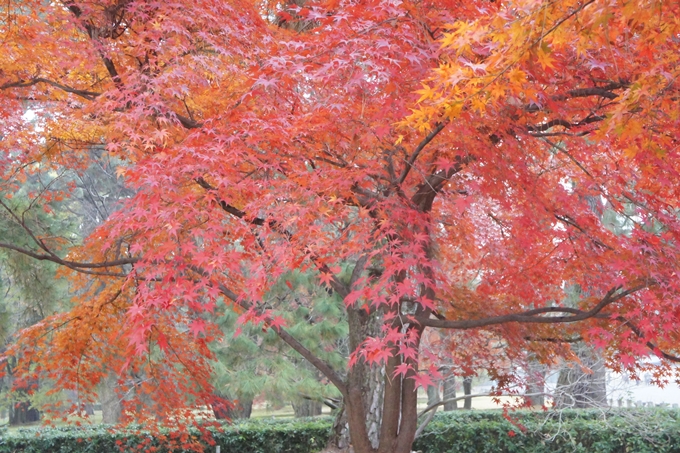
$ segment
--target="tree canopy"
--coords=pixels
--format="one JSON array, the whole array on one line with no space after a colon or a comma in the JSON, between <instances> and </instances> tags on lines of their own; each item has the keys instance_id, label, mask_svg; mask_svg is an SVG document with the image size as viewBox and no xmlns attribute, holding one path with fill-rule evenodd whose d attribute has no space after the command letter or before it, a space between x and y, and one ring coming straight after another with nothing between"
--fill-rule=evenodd
<instances>
[{"instance_id":1,"label":"tree canopy","mask_svg":"<svg viewBox=\"0 0 680 453\"><path fill-rule=\"evenodd\" d=\"M437 365L419 345L425 329L446 329L451 359L469 369L486 368L501 387L521 378L521 365L527 357L549 363L571 356L568 340L579 336L602 350L613 367L636 369L636 358L652 353L664 359L656 375L661 382L669 377L680 334L678 261L680 232L678 160L680 4L669 0L482 0L463 2L455 0L232 0L154 1L131 0L61 1L15 0L2 4L0 63L0 168L2 197L12 198L29 176L89 167L96 146L125 163L116 170L130 189L117 210L76 249L24 222L24 216L3 205L9 217L27 232L29 243L14 244L0 237L0 247L61 265L75 290L72 309L29 329L11 353L25 358L25 373L47 374L62 387L92 388L112 369L130 392L158 393L156 414L210 401L211 342L219 332L213 322L222 306L239 314L239 323L253 323L272 330L336 386L343 397L355 451L408 452L416 429L416 388L437 376ZM349 331L350 368L342 370L294 338L281 311L295 314L305 298L283 298L275 305L265 296L294 271L310 275L318 289L342 298ZM25 195L32 210L69 194L69 188L45 188ZM365 390L376 369L381 370L380 405ZM567 287L580 286L583 297L575 303L565 303ZM421 371L422 351L432 366ZM368 412L380 412L376 423L369 422ZM305 321L316 323L324 313L316 313Z\"/></svg>"}]
</instances>

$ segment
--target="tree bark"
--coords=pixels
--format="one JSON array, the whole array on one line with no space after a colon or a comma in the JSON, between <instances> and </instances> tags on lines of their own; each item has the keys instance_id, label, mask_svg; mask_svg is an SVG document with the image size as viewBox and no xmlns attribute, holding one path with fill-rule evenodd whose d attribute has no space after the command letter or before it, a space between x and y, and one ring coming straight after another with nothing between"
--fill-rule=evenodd
<instances>
[{"instance_id":1,"label":"tree bark","mask_svg":"<svg viewBox=\"0 0 680 453\"><path fill-rule=\"evenodd\" d=\"M301 400L291 402L294 411L295 417L311 417L321 415L322 411L322 404L321 402L309 399L299 399Z\"/></svg>"},{"instance_id":2,"label":"tree bark","mask_svg":"<svg viewBox=\"0 0 680 453\"><path fill-rule=\"evenodd\" d=\"M337 426L334 432L351 438L334 436L332 440L337 448L351 444L354 449L355 453L373 452L380 444L380 428L382 423L385 374L384 366L376 365L372 366L359 359L348 371L347 376L348 399L343 402L344 410L339 412L336 421ZM370 314L361 309L348 309L349 339L351 351L356 351L365 338L379 336L382 323L382 316L376 312ZM346 430L340 424L346 416L347 421Z\"/></svg>"},{"instance_id":3,"label":"tree bark","mask_svg":"<svg viewBox=\"0 0 680 453\"><path fill-rule=\"evenodd\" d=\"M464 395L471 395L472 393L472 377L467 376L469 377L465 377L463 381L463 385ZM472 402L472 398L465 398L464 401L464 409L469 410L473 408L471 406Z\"/></svg>"},{"instance_id":4,"label":"tree bark","mask_svg":"<svg viewBox=\"0 0 680 453\"><path fill-rule=\"evenodd\" d=\"M330 437L327 446L330 448L336 448L342 450L348 449L351 443L349 432L349 424L347 418L347 412L343 402L335 417Z\"/></svg>"},{"instance_id":5,"label":"tree bark","mask_svg":"<svg viewBox=\"0 0 680 453\"><path fill-rule=\"evenodd\" d=\"M455 376L451 375L446 378L443 382L443 400L456 399L456 385ZM443 405L443 410L448 411L457 410L458 408L457 401L451 401L453 402L448 402Z\"/></svg>"},{"instance_id":6,"label":"tree bark","mask_svg":"<svg viewBox=\"0 0 680 453\"><path fill-rule=\"evenodd\" d=\"M530 356L528 360L527 371L527 375L526 392L529 396L526 397L526 403L532 406L544 406L545 402L545 398L543 394L545 390L545 379L546 371L544 366L535 359L535 356Z\"/></svg>"},{"instance_id":7,"label":"tree bark","mask_svg":"<svg viewBox=\"0 0 680 453\"><path fill-rule=\"evenodd\" d=\"M110 371L107 376L102 381L99 388L99 396L102 412L102 423L107 424L116 424L121 421L122 413L122 406L120 397L117 392L118 384L117 385L118 378L116 374Z\"/></svg>"}]
</instances>

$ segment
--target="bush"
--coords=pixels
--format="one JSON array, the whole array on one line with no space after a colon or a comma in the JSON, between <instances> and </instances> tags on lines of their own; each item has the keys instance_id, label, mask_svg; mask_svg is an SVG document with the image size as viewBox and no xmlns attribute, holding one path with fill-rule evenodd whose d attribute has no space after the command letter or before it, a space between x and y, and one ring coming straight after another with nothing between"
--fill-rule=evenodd
<instances>
[{"instance_id":1,"label":"bush","mask_svg":"<svg viewBox=\"0 0 680 453\"><path fill-rule=\"evenodd\" d=\"M530 412L520 411L509 414L511 421L507 420L500 411L447 412L437 415L414 445L414 449L427 453L576 453L594 452L601 453L668 453L680 451L680 423L678 410L614 410L606 412L599 410L580 410L553 412Z\"/></svg>"},{"instance_id":2,"label":"bush","mask_svg":"<svg viewBox=\"0 0 680 453\"><path fill-rule=\"evenodd\" d=\"M0 440L0 453L40 453L47 452L64 453L137 452L142 451L146 452L155 451L159 453L184 452L192 439L199 440L206 452L215 452L215 447L207 443L205 438L197 428L189 428L187 433L160 430L163 437L136 429L115 430L110 427L102 426L80 428L69 426L64 427L33 429L23 429L11 434L5 433ZM324 447L328 439L332 422L329 417L311 419L267 420L248 421L227 426L221 432L211 428L206 429L221 448L222 453L309 453L317 451Z\"/></svg>"},{"instance_id":3,"label":"bush","mask_svg":"<svg viewBox=\"0 0 680 453\"><path fill-rule=\"evenodd\" d=\"M668 453L680 451L680 411L643 409L635 411L625 410L613 410L605 413L597 410L582 410L554 412L527 412L521 411L510 413L511 422L499 411L457 411L437 414L423 434L414 444L414 450L431 453ZM177 432L161 431L164 437L135 429L117 430L102 426L84 428L68 427L25 429L0 437L0 453L31 453L54 452L58 453L147 452L172 453L186 451L185 445L192 440ZM332 421L328 416L310 419L254 420L235 423L218 432L208 427L223 453L310 453L323 449L329 437ZM215 447L207 444L197 428L192 428L187 431L196 439L203 439L202 447L206 453L215 453Z\"/></svg>"}]
</instances>

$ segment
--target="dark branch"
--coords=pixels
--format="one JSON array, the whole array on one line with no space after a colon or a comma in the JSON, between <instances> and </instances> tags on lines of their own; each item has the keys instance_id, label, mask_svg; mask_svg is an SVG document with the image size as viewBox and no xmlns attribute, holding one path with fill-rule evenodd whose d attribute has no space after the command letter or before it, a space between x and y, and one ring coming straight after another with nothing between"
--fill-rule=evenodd
<instances>
[{"instance_id":1,"label":"dark branch","mask_svg":"<svg viewBox=\"0 0 680 453\"><path fill-rule=\"evenodd\" d=\"M1 242L0 243L0 248L16 251L23 254L40 261L51 261L55 263L69 267L75 267L83 269L92 269L113 267L136 263L140 260L137 258L127 258L97 263L87 263L64 260L53 254L40 254L24 248Z\"/></svg>"},{"instance_id":2,"label":"dark branch","mask_svg":"<svg viewBox=\"0 0 680 453\"><path fill-rule=\"evenodd\" d=\"M612 248L598 239L593 237L573 219L569 216L566 215L554 214L555 218L560 221L575 228L588 237L592 242L598 246L609 250L613 250Z\"/></svg>"},{"instance_id":3,"label":"dark branch","mask_svg":"<svg viewBox=\"0 0 680 453\"><path fill-rule=\"evenodd\" d=\"M460 156L456 156L456 164L446 170L440 169L433 172L427 177L425 181L418 186L415 194L411 200L421 211L426 212L430 211L435 197L441 190L446 182L450 180L453 176L463 170L464 166L475 159L473 156L469 155L464 157Z\"/></svg>"},{"instance_id":4,"label":"dark branch","mask_svg":"<svg viewBox=\"0 0 680 453\"><path fill-rule=\"evenodd\" d=\"M33 86L37 84L44 83L60 89L66 92L71 93L89 100L93 100L101 94L97 92L74 88L42 77L38 77L27 80L20 80L0 85L0 90L4 90L12 88L21 88Z\"/></svg>"},{"instance_id":5,"label":"dark branch","mask_svg":"<svg viewBox=\"0 0 680 453\"><path fill-rule=\"evenodd\" d=\"M657 345L650 341L646 341L645 344L649 349L659 356L665 359L673 362L680 363L680 357L670 354L659 349ZM640 328L639 328L634 324L632 322L621 316L615 318L616 320L621 322L630 329L639 339L644 339L644 335Z\"/></svg>"},{"instance_id":6,"label":"dark branch","mask_svg":"<svg viewBox=\"0 0 680 453\"><path fill-rule=\"evenodd\" d=\"M555 97L555 100L561 100L569 98L574 98L596 96L612 100L616 99L618 95L609 89L596 87L590 87L588 88L584 88L574 89L567 92L566 95L559 95Z\"/></svg>"},{"instance_id":7,"label":"dark branch","mask_svg":"<svg viewBox=\"0 0 680 453\"><path fill-rule=\"evenodd\" d=\"M418 145L407 160L405 166L397 183L402 184L405 180L419 155L426 146L445 128L449 121L445 121L436 124L434 128Z\"/></svg>"},{"instance_id":8,"label":"dark branch","mask_svg":"<svg viewBox=\"0 0 680 453\"><path fill-rule=\"evenodd\" d=\"M596 96L612 100L616 99L619 95L611 90L625 88L629 85L621 83L611 83L604 87L595 87L579 88L567 91L566 93L558 94L552 97L553 101L561 101L576 98ZM524 110L530 112L537 112L543 109L536 104L532 103L524 107Z\"/></svg>"},{"instance_id":9,"label":"dark branch","mask_svg":"<svg viewBox=\"0 0 680 453\"><path fill-rule=\"evenodd\" d=\"M227 203L223 200L219 200L218 202L221 208L226 212L240 219L243 219L254 225L261 226L265 224L265 220L257 217L249 219L246 219L246 213L243 211ZM195 180L201 187L208 191L213 192L217 190L202 177L195 178Z\"/></svg>"},{"instance_id":10,"label":"dark branch","mask_svg":"<svg viewBox=\"0 0 680 453\"><path fill-rule=\"evenodd\" d=\"M589 115L589 116L579 121L573 123L563 119L555 119L538 125L532 126L527 126L528 133L537 133L544 132L552 128L557 126L561 126L567 129L571 129L596 122L601 121L605 119L605 117L600 115Z\"/></svg>"},{"instance_id":11,"label":"dark branch","mask_svg":"<svg viewBox=\"0 0 680 453\"><path fill-rule=\"evenodd\" d=\"M627 290L617 293L622 287L616 287L609 290L599 303L590 310L585 311L569 307L545 307L526 311L519 313L509 314L473 320L459 320L459 321L423 318L416 318L422 325L430 327L450 329L473 329L508 323L527 323L550 324L577 322L592 318L607 318L611 316L599 313L608 305L636 292L649 287L650 283L643 283ZM550 313L568 313L570 316L539 316Z\"/></svg>"},{"instance_id":12,"label":"dark branch","mask_svg":"<svg viewBox=\"0 0 680 453\"><path fill-rule=\"evenodd\" d=\"M249 218L245 212L233 206L218 198L218 205L226 212L255 226L261 226L267 224L272 230L277 232L290 241L293 239L294 234L287 230L275 219L268 220L258 217ZM314 252L307 248L306 254L316 266L320 273L333 275L330 284L331 288L339 294L344 299L351 291L348 285L344 284L330 269L327 265L322 263L319 258ZM201 177L194 179L199 185L208 191L214 192L216 189Z\"/></svg>"},{"instance_id":13,"label":"dark branch","mask_svg":"<svg viewBox=\"0 0 680 453\"><path fill-rule=\"evenodd\" d=\"M194 129L199 128L203 126L203 123L195 121L195 120L177 113L173 113L182 126L186 128L187 129Z\"/></svg>"},{"instance_id":14,"label":"dark branch","mask_svg":"<svg viewBox=\"0 0 680 453\"><path fill-rule=\"evenodd\" d=\"M544 337L534 337L528 336L523 338L527 341L537 342L560 343L577 343L583 341L583 339L581 336L570 338L566 338Z\"/></svg>"}]
</instances>

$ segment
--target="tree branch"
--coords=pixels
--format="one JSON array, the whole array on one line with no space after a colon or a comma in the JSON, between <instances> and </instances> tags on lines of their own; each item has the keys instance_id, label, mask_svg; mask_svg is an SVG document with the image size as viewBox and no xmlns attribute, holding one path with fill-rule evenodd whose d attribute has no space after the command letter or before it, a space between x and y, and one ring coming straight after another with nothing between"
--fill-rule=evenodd
<instances>
[{"instance_id":1,"label":"tree branch","mask_svg":"<svg viewBox=\"0 0 680 453\"><path fill-rule=\"evenodd\" d=\"M537 342L560 343L577 343L583 341L583 338L580 336L572 338L567 338L545 337L535 337L527 336L523 339L527 341Z\"/></svg>"},{"instance_id":2,"label":"tree branch","mask_svg":"<svg viewBox=\"0 0 680 453\"><path fill-rule=\"evenodd\" d=\"M292 241L294 234L282 227L278 221L274 219L268 220L258 217L249 218L245 212L233 206L218 198L218 204L224 211L255 226L261 226L267 224L270 228L283 236L290 241ZM316 266L318 271L322 273L331 275L330 287L340 295L344 299L351 291L350 287L342 282L330 269L326 264L321 263L318 256L307 247L306 252L310 259ZM199 185L208 191L215 191L217 190L202 177L194 179Z\"/></svg>"},{"instance_id":3,"label":"tree branch","mask_svg":"<svg viewBox=\"0 0 680 453\"><path fill-rule=\"evenodd\" d=\"M645 344L648 348L656 354L659 355L665 359L673 362L680 363L680 357L667 353L659 349L657 345L650 341L646 341ZM613 319L622 322L626 326L631 329L636 336L641 339L644 339L644 335L641 330L633 323L622 316L619 316Z\"/></svg>"},{"instance_id":4,"label":"tree branch","mask_svg":"<svg viewBox=\"0 0 680 453\"><path fill-rule=\"evenodd\" d=\"M433 129L417 146L407 160L404 168L396 184L402 184L405 180L418 157L422 150L445 128L449 121L442 121L444 122L437 123Z\"/></svg>"},{"instance_id":5,"label":"tree branch","mask_svg":"<svg viewBox=\"0 0 680 453\"><path fill-rule=\"evenodd\" d=\"M284 342L306 359L334 384L344 397L348 396L346 384L341 377L330 365L314 354L284 329L279 326L271 327ZM245 310L250 310L252 307L252 303L240 297L223 284L218 282L217 286L221 293L233 302L241 307ZM191 266L190 268L195 272L208 278L208 273L198 268ZM269 325L270 321L268 317L265 321L265 325Z\"/></svg>"},{"instance_id":6,"label":"tree branch","mask_svg":"<svg viewBox=\"0 0 680 453\"><path fill-rule=\"evenodd\" d=\"M544 132L556 126L561 126L567 129L570 129L600 121L604 120L606 117L599 115L591 115L581 120L573 123L569 121L562 119L555 119L538 125L532 126L527 126L527 130L530 134Z\"/></svg>"},{"instance_id":7,"label":"tree branch","mask_svg":"<svg viewBox=\"0 0 680 453\"><path fill-rule=\"evenodd\" d=\"M19 80L14 82L10 82L0 85L0 90L5 90L11 88L21 88L33 86L40 83L44 83L60 89L66 92L71 93L89 100L93 100L97 97L101 95L101 93L88 90L78 89L41 77L37 77L27 80Z\"/></svg>"},{"instance_id":8,"label":"tree branch","mask_svg":"<svg viewBox=\"0 0 680 453\"><path fill-rule=\"evenodd\" d=\"M456 164L445 170L437 170L433 172L417 187L416 191L411 200L421 211L426 212L430 211L435 197L441 190L445 183L462 170L464 166L475 159L474 156L468 155L464 157L460 156L456 156Z\"/></svg>"},{"instance_id":9,"label":"tree branch","mask_svg":"<svg viewBox=\"0 0 680 453\"><path fill-rule=\"evenodd\" d=\"M0 242L0 248L2 248L15 251L40 261L49 261L72 268L87 269L94 269L120 266L128 264L133 264L138 262L140 258L125 258L116 260L97 263L87 263L64 260L60 258L55 254L40 254L27 249L3 242Z\"/></svg>"},{"instance_id":10,"label":"tree branch","mask_svg":"<svg viewBox=\"0 0 680 453\"><path fill-rule=\"evenodd\" d=\"M588 311L567 307L545 307L514 314L510 314L473 320L466 320L454 321L450 320L415 318L424 326L449 329L472 329L513 322L522 323L534 323L545 324L568 323L582 321L591 318L609 318L609 315L600 314L603 308L633 293L649 287L651 283L644 283L614 295L621 287L611 288L598 304ZM570 313L572 316L538 316L549 313Z\"/></svg>"},{"instance_id":11,"label":"tree branch","mask_svg":"<svg viewBox=\"0 0 680 453\"><path fill-rule=\"evenodd\" d=\"M448 399L442 400L438 402L431 404L421 411L417 416L420 417L438 407L445 404L455 402L469 398L486 397L501 397L501 396L522 398L534 396L553 396L549 393L541 392L540 393L520 394L496 394L486 393L470 395L466 395L459 397Z\"/></svg>"}]
</instances>

